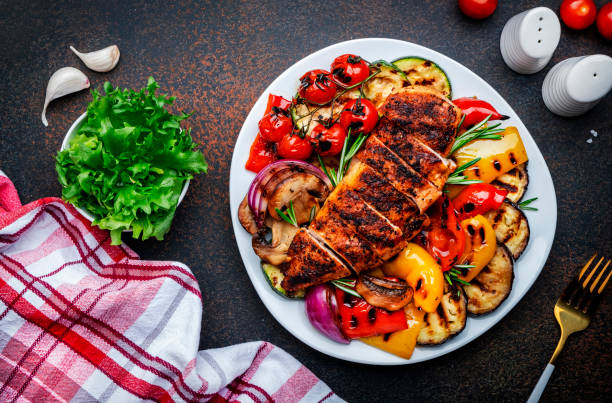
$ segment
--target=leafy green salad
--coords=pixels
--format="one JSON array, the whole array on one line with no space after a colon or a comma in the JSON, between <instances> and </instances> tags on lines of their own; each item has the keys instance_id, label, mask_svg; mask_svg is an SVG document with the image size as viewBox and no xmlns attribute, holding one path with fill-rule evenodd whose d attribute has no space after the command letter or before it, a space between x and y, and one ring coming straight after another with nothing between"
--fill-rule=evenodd
<instances>
[{"instance_id":1,"label":"leafy green salad","mask_svg":"<svg viewBox=\"0 0 612 403\"><path fill-rule=\"evenodd\" d=\"M56 168L61 185L63 199L85 210L96 217L92 224L111 231L112 245L120 244L122 231L131 229L134 238L146 239L154 237L161 241L170 228L183 187L193 174L207 172L207 163L191 137L191 129L182 129L179 124L191 115L183 113L175 115L166 108L173 103L175 97L154 94L159 87L151 76L146 87L140 91L115 88L107 81L104 85L105 96L96 90L92 91L93 100L88 106L86 119L70 142L68 148L56 155Z\"/></svg>"}]
</instances>

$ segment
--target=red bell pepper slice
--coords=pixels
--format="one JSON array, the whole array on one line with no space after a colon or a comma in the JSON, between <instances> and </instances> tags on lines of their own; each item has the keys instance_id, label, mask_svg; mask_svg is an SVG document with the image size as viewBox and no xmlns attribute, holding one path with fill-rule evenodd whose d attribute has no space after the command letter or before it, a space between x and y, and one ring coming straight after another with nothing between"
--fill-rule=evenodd
<instances>
[{"instance_id":1,"label":"red bell pepper slice","mask_svg":"<svg viewBox=\"0 0 612 403\"><path fill-rule=\"evenodd\" d=\"M508 116L498 113L492 105L485 101L476 98L468 97L464 97L453 100L453 103L462 110L465 116L461 127L467 128L484 120L487 116L491 115L490 120L504 120L509 118Z\"/></svg>"},{"instance_id":2,"label":"red bell pepper slice","mask_svg":"<svg viewBox=\"0 0 612 403\"><path fill-rule=\"evenodd\" d=\"M368 304L365 300L349 294L338 288L335 291L340 321L340 328L344 335L351 339L386 334L405 329L408 327L406 317L403 309L391 312Z\"/></svg>"},{"instance_id":3,"label":"red bell pepper slice","mask_svg":"<svg viewBox=\"0 0 612 403\"><path fill-rule=\"evenodd\" d=\"M499 189L492 185L484 183L471 184L461 191L453 200L453 205L460 221L485 213L489 211L498 209L501 205L508 194L507 190Z\"/></svg>"},{"instance_id":4,"label":"red bell pepper slice","mask_svg":"<svg viewBox=\"0 0 612 403\"><path fill-rule=\"evenodd\" d=\"M277 159L276 149L274 144L266 142L259 133L258 133L250 149L249 158L245 166L246 169L251 171L257 173L266 166L273 162ZM290 106L292 101L286 99L279 95L269 94L268 100L264 116L270 112L274 106L286 111Z\"/></svg>"},{"instance_id":5,"label":"red bell pepper slice","mask_svg":"<svg viewBox=\"0 0 612 403\"><path fill-rule=\"evenodd\" d=\"M447 271L452 268L464 251L465 245L465 235L457 216L452 202L444 195L435 203L429 211L430 221L430 225L423 231L425 235L425 245L427 250L436 260L440 264L442 271Z\"/></svg>"}]
</instances>

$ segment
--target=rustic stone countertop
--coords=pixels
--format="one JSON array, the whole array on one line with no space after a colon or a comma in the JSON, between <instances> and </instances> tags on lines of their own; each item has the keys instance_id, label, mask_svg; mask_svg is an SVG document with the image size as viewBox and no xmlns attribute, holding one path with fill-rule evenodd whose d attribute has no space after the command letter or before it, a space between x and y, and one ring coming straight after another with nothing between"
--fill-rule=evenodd
<instances>
[{"instance_id":1,"label":"rustic stone countertop","mask_svg":"<svg viewBox=\"0 0 612 403\"><path fill-rule=\"evenodd\" d=\"M176 96L179 109L195 112L189 123L210 165L210 174L197 176L177 214L171 231L163 242L125 240L145 259L179 260L190 266L198 279L203 295L203 318L200 348L213 348L253 340L268 340L294 355L348 401L430 400L435 401L525 401L555 347L559 332L552 310L556 299L577 268L595 251L612 255L612 94L582 117L568 119L555 116L546 109L541 98L541 83L552 65L568 57L599 53L612 54L612 42L605 42L593 26L579 33L563 27L560 43L549 66L533 76L518 75L504 66L499 50L499 36L506 20L523 10L544 4L557 12L560 1L501 1L493 16L481 22L462 16L455 1L335 1L302 2L264 1L190 1L0 2L0 167L14 181L24 203L46 196L61 195L54 167L54 157L70 124L84 111L91 97L87 90L53 102L47 111L48 129L39 121L48 77L58 68L72 65L87 72L93 88L100 88L106 80L123 87L141 88L152 74L164 91ZM229 166L235 141L248 111L268 84L289 66L314 51L340 41L365 37L386 37L410 41L434 49L462 63L492 85L510 103L533 135L550 168L557 194L558 219L554 245L542 274L526 296L508 315L483 336L452 353L425 363L393 367L376 367L345 362L320 354L286 332L263 306L244 270L232 231L228 195ZM588 330L571 337L543 396L544 401L607 401L612 393L612 297L609 292ZM101 74L88 71L68 49L69 44L84 52L116 43L121 51L121 61L111 73ZM600 134L589 144L592 128Z\"/></svg>"}]
</instances>

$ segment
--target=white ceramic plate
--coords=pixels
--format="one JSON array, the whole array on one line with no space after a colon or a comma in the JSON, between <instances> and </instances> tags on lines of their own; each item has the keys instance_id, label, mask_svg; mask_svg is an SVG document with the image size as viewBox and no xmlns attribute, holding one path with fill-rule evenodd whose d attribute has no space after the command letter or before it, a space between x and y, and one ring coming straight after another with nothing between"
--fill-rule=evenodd
<instances>
[{"instance_id":1,"label":"white ceramic plate","mask_svg":"<svg viewBox=\"0 0 612 403\"><path fill-rule=\"evenodd\" d=\"M233 226L239 250L249 276L262 301L274 317L293 335L311 347L331 356L353 362L381 365L394 365L420 362L438 357L465 345L488 330L506 315L526 293L537 278L547 259L554 237L557 214L556 199L552 179L543 157L529 132L507 102L486 82L470 70L453 60L437 52L412 43L397 40L372 38L348 41L336 44L311 54L293 65L275 79L259 98L247 117L239 134L233 155L230 174L230 203ZM332 341L311 326L306 316L304 302L285 299L272 290L262 272L260 261L251 248L251 237L241 226L237 218L237 209L255 175L244 168L252 142L257 134L257 124L265 110L268 94L273 93L289 98L295 93L299 77L308 70L319 68L328 69L334 58L344 53L354 53L368 60L386 59L391 60L405 56L418 56L430 59L443 68L450 78L454 98L474 95L491 103L501 113L511 117L502 125L518 127L529 157L530 184L524 198L539 197L534 204L540 211L526 211L531 230L530 243L515 265L515 277L511 293L497 310L479 317L469 317L465 329L455 337L440 345L417 347L409 361L356 341L343 345Z\"/></svg>"}]
</instances>

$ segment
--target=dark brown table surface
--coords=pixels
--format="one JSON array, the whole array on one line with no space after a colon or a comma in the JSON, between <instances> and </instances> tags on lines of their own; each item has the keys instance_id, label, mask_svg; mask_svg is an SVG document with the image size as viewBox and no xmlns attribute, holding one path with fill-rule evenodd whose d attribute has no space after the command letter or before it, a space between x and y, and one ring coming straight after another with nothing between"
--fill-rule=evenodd
<instances>
[{"instance_id":1,"label":"dark brown table surface","mask_svg":"<svg viewBox=\"0 0 612 403\"><path fill-rule=\"evenodd\" d=\"M431 400L456 401L525 401L553 350L560 332L551 312L558 295L580 264L595 251L612 255L612 202L612 98L610 94L589 113L569 120L554 115L545 108L541 96L542 81L552 65L566 58L597 53L612 54L612 45L599 36L594 26L577 33L563 27L561 41L549 66L531 77L515 74L504 65L499 50L499 36L506 19L535 5L558 9L560 1L502 1L494 15L485 21L472 21L461 15L455 1L336 1L309 2L235 1L187 2L146 1L64 2L0 2L0 168L12 178L24 202L60 194L53 159L70 124L84 111L91 95L86 91L55 101L48 110L49 128L42 126L40 116L48 77L61 66L74 66L85 71L95 89L108 80L123 87L141 88L152 74L164 90L176 96L179 108L196 113L189 121L210 165L210 174L197 176L177 214L171 231L163 242L125 240L145 259L179 260L190 266L199 281L203 297L203 318L200 348L211 348L255 340L267 340L281 347L308 366L343 398L352 401ZM426 363L394 367L365 366L330 358L306 346L281 327L261 303L246 274L237 249L231 225L228 195L229 166L235 141L245 117L259 95L278 74L303 57L333 43L361 37L388 37L414 42L434 49L469 67L500 92L520 116L541 149L554 179L558 203L558 219L554 245L541 276L520 303L486 334L457 351ZM570 339L544 394L545 401L607 401L612 393L611 296L607 296L589 329ZM68 49L69 44L87 52L115 43L121 48L121 59L116 69L106 75L88 71ZM592 128L600 135L587 143Z\"/></svg>"}]
</instances>

